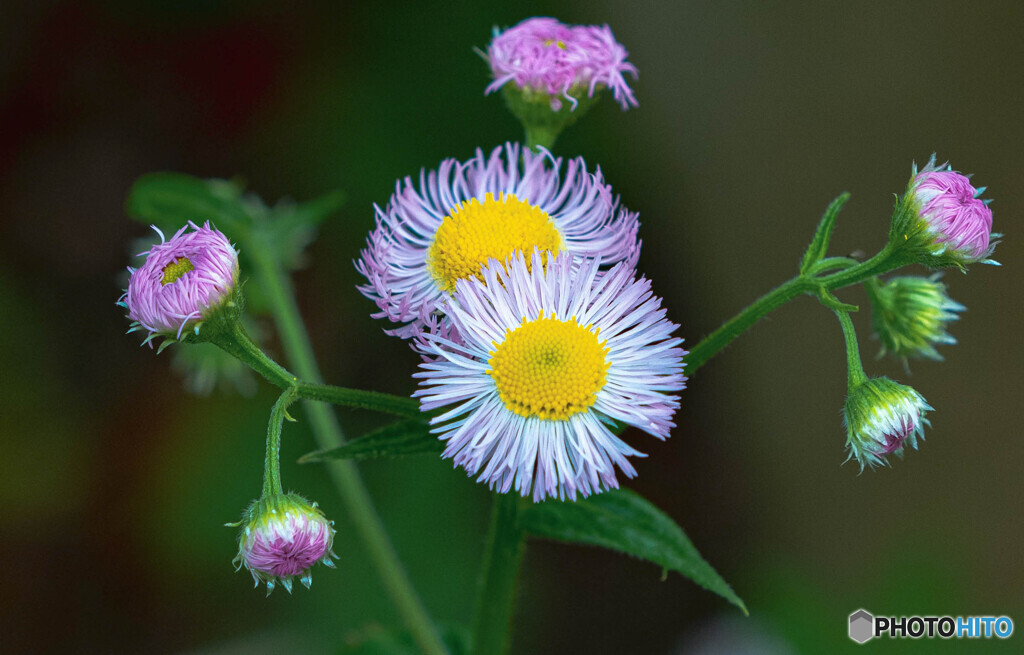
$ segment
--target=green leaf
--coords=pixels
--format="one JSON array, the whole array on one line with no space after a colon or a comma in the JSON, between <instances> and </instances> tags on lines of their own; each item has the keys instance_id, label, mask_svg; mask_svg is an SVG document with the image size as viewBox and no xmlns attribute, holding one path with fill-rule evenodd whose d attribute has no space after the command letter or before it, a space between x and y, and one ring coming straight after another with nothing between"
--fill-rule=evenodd
<instances>
[{"instance_id":1,"label":"green leaf","mask_svg":"<svg viewBox=\"0 0 1024 655\"><path fill-rule=\"evenodd\" d=\"M145 223L155 225L166 233L168 237L190 221L200 224L209 221L231 238L238 239L244 236L252 221L241 203L241 189L234 183L222 180L204 180L183 174L163 172L144 175L137 180L130 191L126 205L128 216Z\"/></svg>"},{"instance_id":2,"label":"green leaf","mask_svg":"<svg viewBox=\"0 0 1024 655\"><path fill-rule=\"evenodd\" d=\"M436 435L430 433L430 427L427 421L421 418L414 418L397 422L375 430L340 447L323 451L316 451L305 455L299 459L300 463L318 462L334 459L345 459L362 460L386 457L399 457L427 453L439 453L443 451L444 443L438 439Z\"/></svg>"},{"instance_id":3,"label":"green leaf","mask_svg":"<svg viewBox=\"0 0 1024 655\"><path fill-rule=\"evenodd\" d=\"M825 257L838 214L850 197L849 192L844 192L835 198L830 204L823 215L819 223L814 237L803 258L800 269L801 276L807 274L818 261Z\"/></svg>"},{"instance_id":4,"label":"green leaf","mask_svg":"<svg viewBox=\"0 0 1024 655\"><path fill-rule=\"evenodd\" d=\"M520 512L520 527L529 534L544 538L603 547L641 558L687 577L702 587L721 596L748 614L746 606L733 590L701 556L684 532L672 519L641 496L625 489L597 494L581 501L567 502L551 500L535 504Z\"/></svg>"}]
</instances>

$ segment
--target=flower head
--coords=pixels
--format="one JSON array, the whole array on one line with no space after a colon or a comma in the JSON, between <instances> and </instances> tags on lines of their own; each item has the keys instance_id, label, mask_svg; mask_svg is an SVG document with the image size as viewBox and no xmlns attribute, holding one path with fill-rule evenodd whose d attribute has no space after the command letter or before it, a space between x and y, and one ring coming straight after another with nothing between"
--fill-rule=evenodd
<instances>
[{"instance_id":1,"label":"flower head","mask_svg":"<svg viewBox=\"0 0 1024 655\"><path fill-rule=\"evenodd\" d=\"M169 240L154 226L162 241L140 255L146 255L146 262L137 269L128 268L130 275L129 286L118 303L128 310L128 317L133 320L131 331L147 330L147 342L160 335L180 340L187 329L198 331L200 322L221 304L235 289L239 273L237 253L226 237L207 223L200 227L191 222L183 227Z\"/></svg>"},{"instance_id":2,"label":"flower head","mask_svg":"<svg viewBox=\"0 0 1024 655\"><path fill-rule=\"evenodd\" d=\"M368 281L358 289L381 309L372 316L406 324L390 332L407 339L433 323L459 280L483 278L481 271L492 258L502 262L516 253L532 253L535 248L556 255L563 252L575 256L598 256L608 265L623 261L633 267L639 254L637 214L621 208L599 172L589 173L581 157L568 162L562 179L562 160L520 149L518 145L506 144L485 157L482 151L464 163L448 159L430 174L421 172L418 190L410 177L400 182L384 210L376 207L376 227L355 267Z\"/></svg>"},{"instance_id":3,"label":"flower head","mask_svg":"<svg viewBox=\"0 0 1024 655\"><path fill-rule=\"evenodd\" d=\"M504 265L494 260L480 279L461 280L447 311L460 340L452 340L437 332L423 333L417 343L424 355L418 395L423 411L454 405L431 421L447 445L444 455L501 494L513 489L538 501L546 497L573 498L617 487L615 466L631 477L636 476L627 456L644 456L620 439L613 430L616 424L632 425L662 440L668 437L679 402L677 393L684 388L682 339L670 336L675 329L646 279L635 279L631 268L621 263L599 278L597 260L577 260L561 255L544 265L542 255L535 249L530 262L519 252Z\"/></svg>"},{"instance_id":4,"label":"flower head","mask_svg":"<svg viewBox=\"0 0 1024 655\"><path fill-rule=\"evenodd\" d=\"M992 233L993 216L988 204L992 201L979 199L985 188L976 189L970 182L969 177L951 169L947 163L937 167L934 154L927 165L919 171L915 165L906 192L897 205L890 233L890 242L912 248L919 262L931 266L939 267L956 266L963 268L972 262L993 263L989 258L996 243L992 239L1001 235Z\"/></svg>"},{"instance_id":5,"label":"flower head","mask_svg":"<svg viewBox=\"0 0 1024 655\"><path fill-rule=\"evenodd\" d=\"M296 493L270 496L253 502L244 514L241 522L228 525L241 527L238 537L239 551L234 561L237 570L244 566L252 574L255 586L264 581L269 596L279 582L290 594L294 577L298 576L301 583L308 588L311 583L311 569L318 561L333 569L335 554L331 551L335 532L332 522L327 520L315 503L311 504Z\"/></svg>"},{"instance_id":6,"label":"flower head","mask_svg":"<svg viewBox=\"0 0 1024 655\"><path fill-rule=\"evenodd\" d=\"M959 318L956 312L961 312L966 308L951 299L946 292L946 285L940 282L937 274L930 277L910 276L892 278L884 282L873 282L866 284L872 305L872 317L875 331L882 344L882 354L889 352L899 358L915 357L939 360L943 359L934 346L941 344L955 344L957 340L946 331L946 324Z\"/></svg>"},{"instance_id":7,"label":"flower head","mask_svg":"<svg viewBox=\"0 0 1024 655\"><path fill-rule=\"evenodd\" d=\"M616 41L609 26L567 26L552 18L539 17L528 19L502 32L495 28L495 35L486 52L494 79L485 90L489 94L511 82L526 93L543 95L553 111L560 111L563 99L575 108L585 92L588 98L604 87L611 89L614 97L624 110L638 104L623 74L637 75L637 68L626 61L629 52Z\"/></svg>"},{"instance_id":8,"label":"flower head","mask_svg":"<svg viewBox=\"0 0 1024 655\"><path fill-rule=\"evenodd\" d=\"M923 426L930 423L923 417L931 408L920 394L910 387L899 384L886 377L870 378L853 388L848 396L844 410L844 420L847 430L848 459L855 458L863 469L865 465L872 467L888 464L886 457L891 454L901 457L906 446L917 448L917 437L924 438Z\"/></svg>"}]
</instances>

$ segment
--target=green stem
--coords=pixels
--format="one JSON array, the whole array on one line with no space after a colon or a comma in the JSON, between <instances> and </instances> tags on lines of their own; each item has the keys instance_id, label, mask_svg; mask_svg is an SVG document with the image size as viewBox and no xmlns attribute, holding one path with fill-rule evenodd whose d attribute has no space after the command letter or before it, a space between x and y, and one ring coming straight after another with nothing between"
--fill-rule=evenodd
<instances>
[{"instance_id":1,"label":"green stem","mask_svg":"<svg viewBox=\"0 0 1024 655\"><path fill-rule=\"evenodd\" d=\"M860 264L817 279L828 290L843 288L863 281L869 278L882 274L912 262L903 259L892 245L888 245L870 259Z\"/></svg>"},{"instance_id":2,"label":"green stem","mask_svg":"<svg viewBox=\"0 0 1024 655\"><path fill-rule=\"evenodd\" d=\"M710 359L769 312L800 295L814 290L818 287L812 280L798 276L791 279L759 298L696 345L685 358L687 375L691 376Z\"/></svg>"},{"instance_id":3,"label":"green stem","mask_svg":"<svg viewBox=\"0 0 1024 655\"><path fill-rule=\"evenodd\" d=\"M848 387L851 391L857 386L867 380L867 376L864 370L860 356L855 330L848 312L838 310L834 311L840 322L843 332L847 355L848 381Z\"/></svg>"},{"instance_id":4,"label":"green stem","mask_svg":"<svg viewBox=\"0 0 1024 655\"><path fill-rule=\"evenodd\" d=\"M287 416L287 409L296 399L296 387L290 387L281 394L272 409L268 429L266 448L264 480L262 498L283 494L280 473L280 443L283 426L283 422Z\"/></svg>"},{"instance_id":5,"label":"green stem","mask_svg":"<svg viewBox=\"0 0 1024 655\"><path fill-rule=\"evenodd\" d=\"M245 331L240 321L234 321L230 326L222 331L213 332L210 338L211 342L243 362L273 384L281 388L286 389L295 385L297 380L292 374L270 358L256 345Z\"/></svg>"},{"instance_id":6,"label":"green stem","mask_svg":"<svg viewBox=\"0 0 1024 655\"><path fill-rule=\"evenodd\" d=\"M472 630L472 655L505 655L508 651L518 577L525 549L525 535L519 527L517 518L520 499L515 493L495 495L491 521L485 551Z\"/></svg>"},{"instance_id":7,"label":"green stem","mask_svg":"<svg viewBox=\"0 0 1024 655\"><path fill-rule=\"evenodd\" d=\"M428 655L444 655L447 651L403 567L354 464L344 460L334 460L326 465L356 531L379 574L386 590L419 648ZM286 355L302 379L321 384L322 380L306 330L297 307L290 280L277 262L267 255L267 249L253 243L254 272L268 298ZM305 402L305 408L319 449L324 450L339 447L344 443L343 434L334 414L327 405L317 402ZM310 385L300 384L310 393Z\"/></svg>"},{"instance_id":8,"label":"green stem","mask_svg":"<svg viewBox=\"0 0 1024 655\"><path fill-rule=\"evenodd\" d=\"M298 382L298 394L304 399L330 403L347 407L372 410L409 418L418 418L423 416L419 402L412 398L377 392L304 382Z\"/></svg>"},{"instance_id":9,"label":"green stem","mask_svg":"<svg viewBox=\"0 0 1024 655\"><path fill-rule=\"evenodd\" d=\"M769 312L802 294L817 294L823 289L829 291L850 286L912 262L901 257L897 250L888 245L867 261L824 277L797 276L780 285L758 299L697 344L685 358L687 375L691 376L709 360ZM835 261L836 264L846 264L841 261Z\"/></svg>"},{"instance_id":10,"label":"green stem","mask_svg":"<svg viewBox=\"0 0 1024 655\"><path fill-rule=\"evenodd\" d=\"M231 330L224 333L213 334L209 340L253 368L269 381L282 389L296 388L298 396L305 399L334 404L351 408L371 410L409 418L422 416L418 402L412 398L372 391L312 383L300 380L269 357L254 343L254 342L237 321Z\"/></svg>"}]
</instances>

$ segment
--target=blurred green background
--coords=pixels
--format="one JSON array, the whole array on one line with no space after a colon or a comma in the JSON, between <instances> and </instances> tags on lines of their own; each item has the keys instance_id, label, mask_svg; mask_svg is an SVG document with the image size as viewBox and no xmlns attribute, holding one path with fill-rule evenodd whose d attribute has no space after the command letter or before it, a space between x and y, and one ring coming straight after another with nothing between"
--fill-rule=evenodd
<instances>
[{"instance_id":1,"label":"blurred green background","mask_svg":"<svg viewBox=\"0 0 1024 655\"><path fill-rule=\"evenodd\" d=\"M263 383L253 397L188 395L165 354L139 348L116 302L133 241L147 230L123 215L124 197L136 176L170 169L206 177L241 176L268 201L345 189L348 205L325 225L295 283L321 366L330 382L408 394L417 357L372 321L351 263L397 178L520 136L499 97L483 97L488 71L471 48L487 46L492 27L552 14L569 23L609 23L639 69L638 109L623 113L608 99L564 135L555 150L599 166L626 206L642 213L642 266L691 345L772 285L792 275L822 209L841 190L854 192L838 223L832 253L873 252L883 245L894 194L933 151L990 188L1003 265L946 275L952 297L968 306L943 363L874 362L868 312L856 316L868 370L913 384L936 409L925 444L889 469L863 473L843 460L844 353L836 319L809 298L786 305L690 380L672 439L663 444L633 431L628 438L651 457L637 462L640 478L628 483L672 515L751 608L749 620L719 598L645 563L603 551L531 541L525 563L514 638L515 653L832 653L857 648L846 636L847 615L861 606L877 614L1007 614L1024 627L1024 574L1019 410L1024 400L1019 227L1024 169L1024 5L1018 2L734 2L408 3L4 2L0 66L0 488L0 632L5 652L329 653L398 622L320 467L292 463L314 446L304 422L285 428L285 485L317 500L338 523L339 571L316 570L312 589L267 598L231 567L235 534L225 527L259 490L266 419L275 394ZM437 620L468 624L488 511L489 494L448 463L425 457L360 465L409 572ZM876 641L865 647L886 652L1022 652L1020 634L1004 643ZM344 411L339 415L350 436L376 425L380 417ZM269 321L258 320L266 346L281 354ZM867 304L861 290L847 290L843 300Z\"/></svg>"}]
</instances>

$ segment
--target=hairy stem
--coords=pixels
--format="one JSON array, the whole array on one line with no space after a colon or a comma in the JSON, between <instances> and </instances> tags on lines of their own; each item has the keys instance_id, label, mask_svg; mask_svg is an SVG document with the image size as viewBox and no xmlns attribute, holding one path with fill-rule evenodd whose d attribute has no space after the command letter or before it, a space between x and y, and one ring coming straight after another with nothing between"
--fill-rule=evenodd
<instances>
[{"instance_id":1,"label":"hairy stem","mask_svg":"<svg viewBox=\"0 0 1024 655\"><path fill-rule=\"evenodd\" d=\"M789 301L816 288L814 282L809 279L801 277L794 277L758 299L697 344L684 359L686 366L685 371L690 377L710 359L769 312Z\"/></svg>"},{"instance_id":2,"label":"hairy stem","mask_svg":"<svg viewBox=\"0 0 1024 655\"><path fill-rule=\"evenodd\" d=\"M287 415L287 408L296 400L296 387L288 387L281 395L272 408L270 420L269 419L266 447L264 479L262 498L279 495L283 493L280 474L280 446L283 423Z\"/></svg>"},{"instance_id":3,"label":"hairy stem","mask_svg":"<svg viewBox=\"0 0 1024 655\"><path fill-rule=\"evenodd\" d=\"M844 337L847 357L848 379L848 387L851 391L857 386L868 379L863 367L859 352L859 348L854 327L848 312L840 310L835 311L841 325Z\"/></svg>"},{"instance_id":4,"label":"hairy stem","mask_svg":"<svg viewBox=\"0 0 1024 655\"><path fill-rule=\"evenodd\" d=\"M902 259L894 249L887 245L883 250L867 261L821 277L799 276L790 279L756 300L693 347L685 358L687 375L691 376L709 360L768 313L800 295L809 294L815 295L824 290L829 291L850 286L910 263ZM845 258L833 258L823 263L845 265L850 262Z\"/></svg>"}]
</instances>

